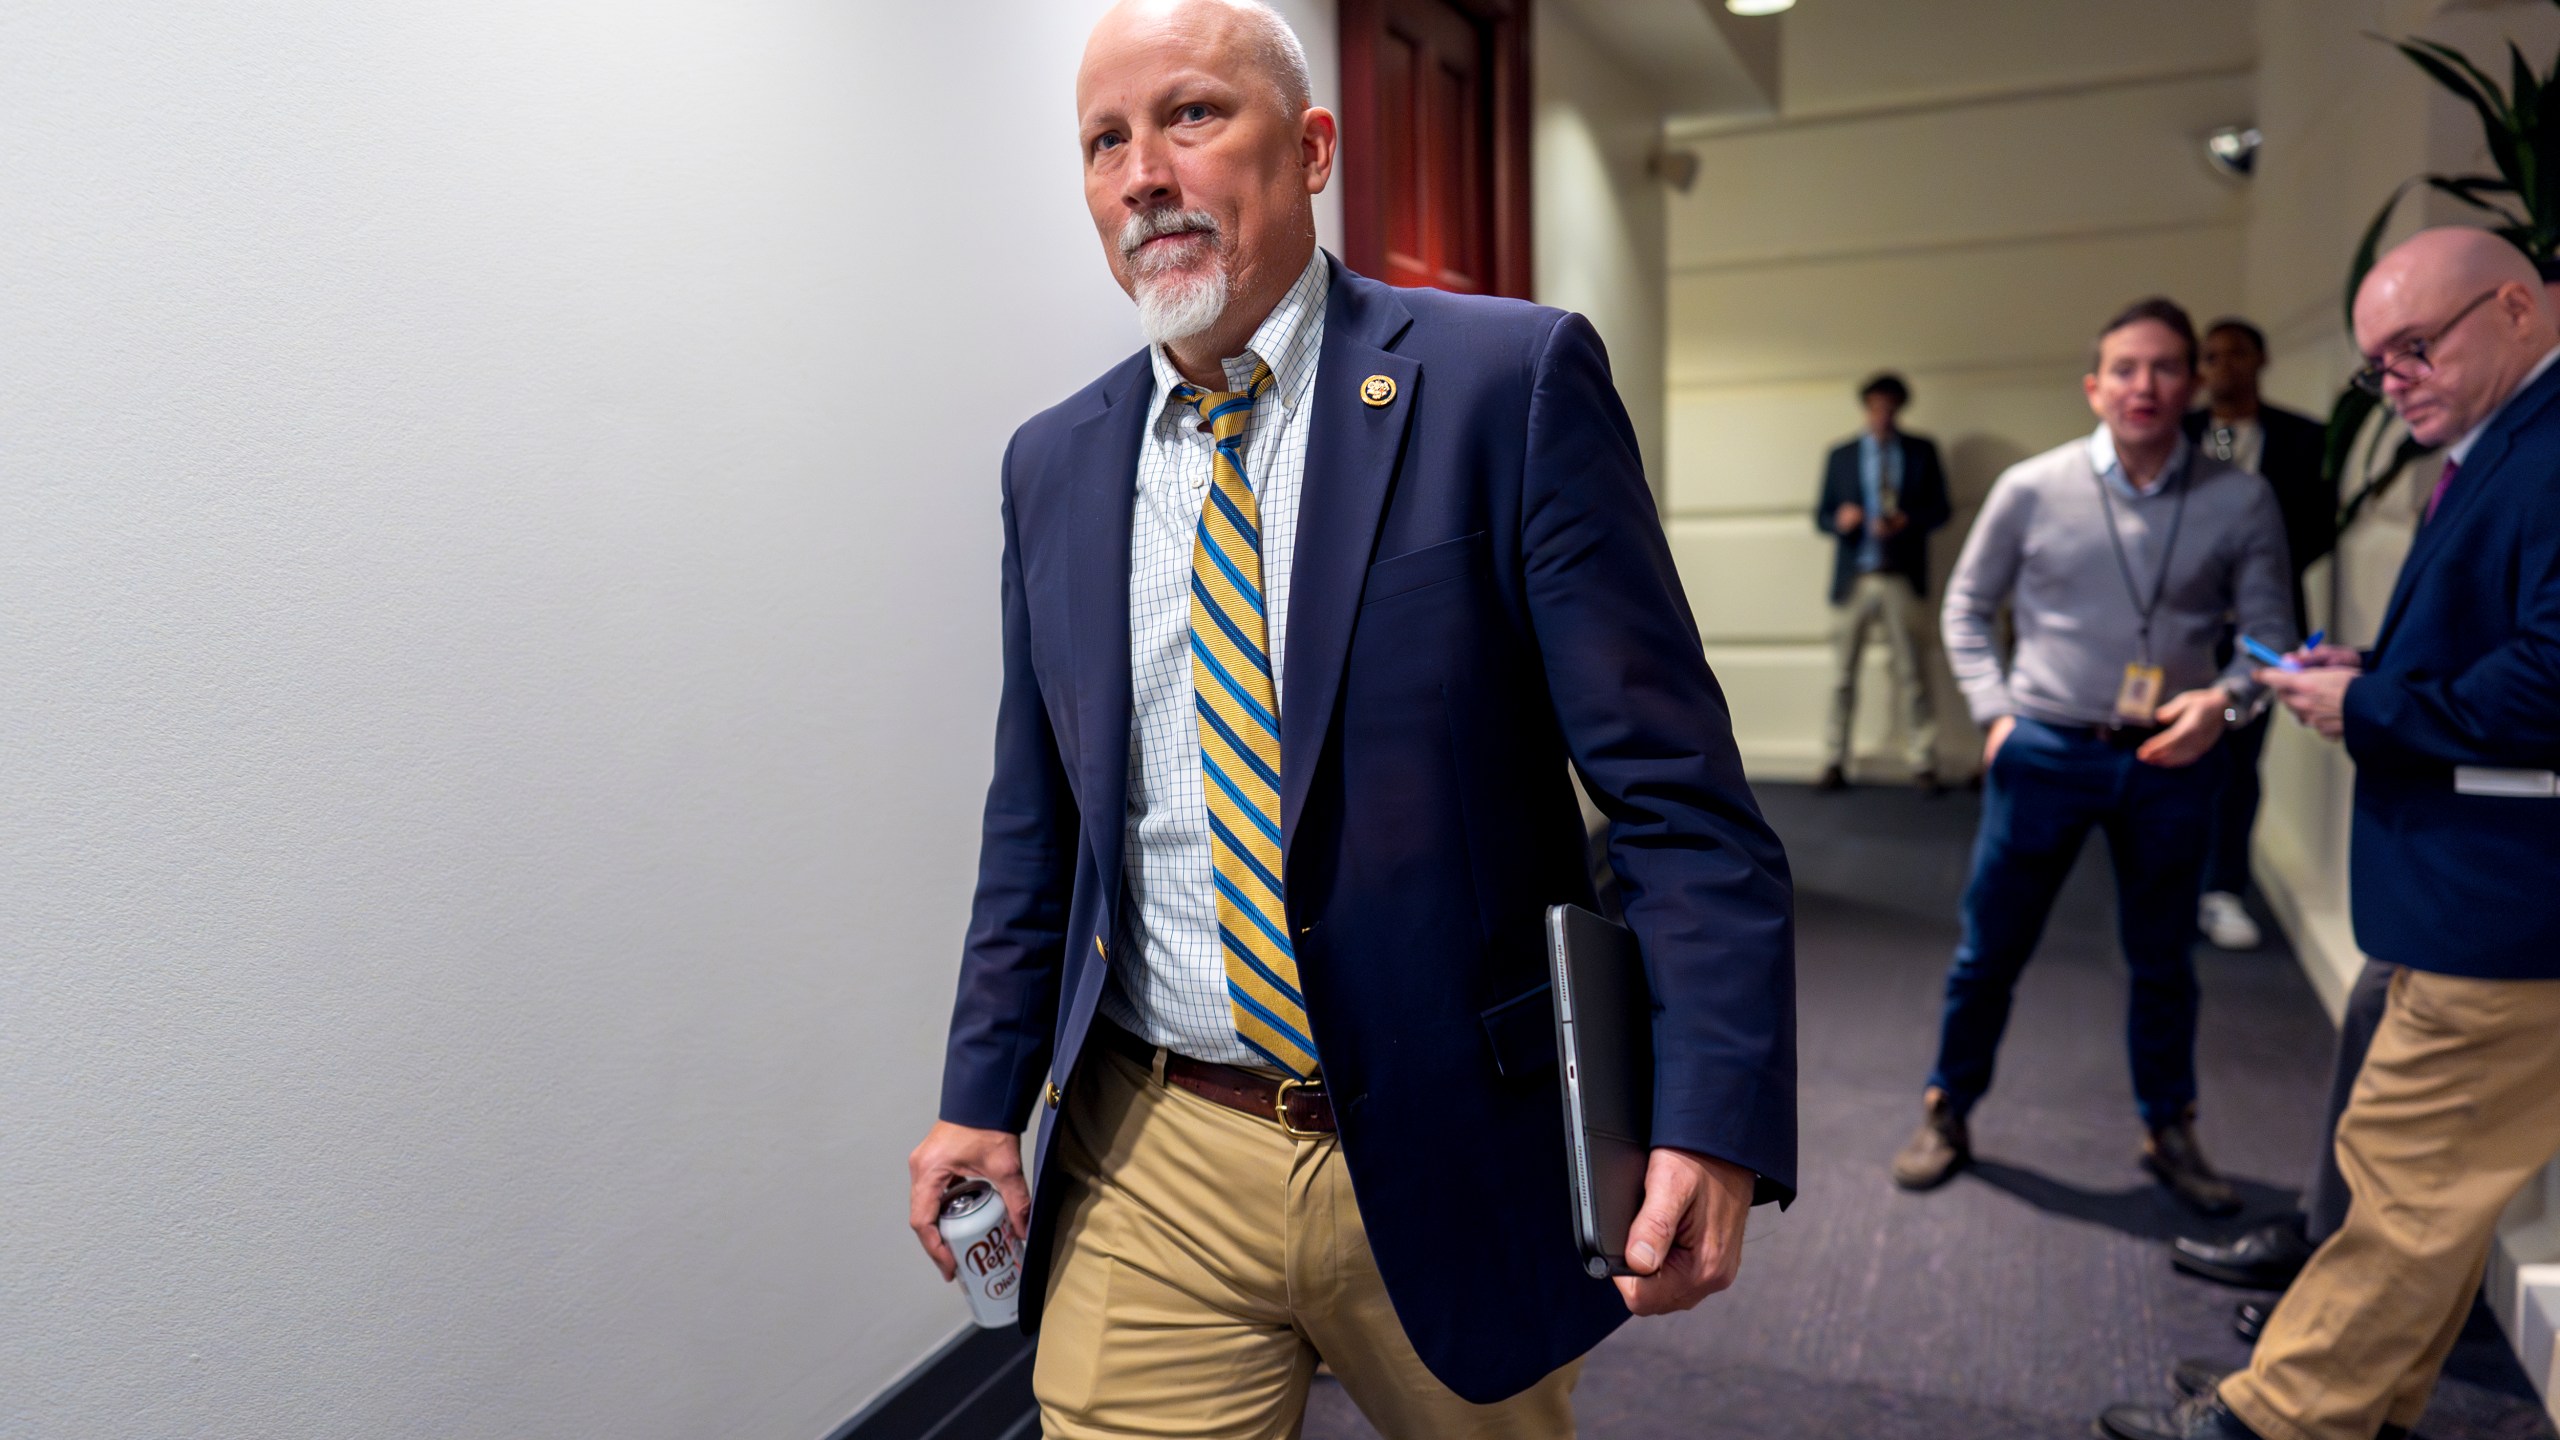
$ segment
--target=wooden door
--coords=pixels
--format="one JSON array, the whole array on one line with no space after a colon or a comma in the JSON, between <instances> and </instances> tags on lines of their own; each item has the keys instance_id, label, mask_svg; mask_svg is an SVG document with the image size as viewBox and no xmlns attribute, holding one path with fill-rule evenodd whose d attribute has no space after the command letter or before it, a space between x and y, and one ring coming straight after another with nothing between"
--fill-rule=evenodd
<instances>
[{"instance_id":1,"label":"wooden door","mask_svg":"<svg viewBox=\"0 0 2560 1440\"><path fill-rule=\"evenodd\" d=\"M1345 0L1341 6L1346 260L1354 269L1394 284L1527 297L1531 281L1529 266L1527 32L1526 0Z\"/></svg>"}]
</instances>

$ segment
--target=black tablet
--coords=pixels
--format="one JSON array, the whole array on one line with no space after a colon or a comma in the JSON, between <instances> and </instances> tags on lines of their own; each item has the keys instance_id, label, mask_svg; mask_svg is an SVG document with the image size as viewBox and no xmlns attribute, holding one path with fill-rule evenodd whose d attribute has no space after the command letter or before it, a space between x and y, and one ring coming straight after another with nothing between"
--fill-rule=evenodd
<instances>
[{"instance_id":1,"label":"black tablet","mask_svg":"<svg viewBox=\"0 0 2560 1440\"><path fill-rule=\"evenodd\" d=\"M1627 1237L1641 1204L1650 1151L1649 1135L1653 1098L1652 1002L1636 939L1628 928L1578 906L1556 905L1547 910L1548 947L1577 1240L1586 1270L1595 1277L1634 1274L1624 1260Z\"/></svg>"}]
</instances>

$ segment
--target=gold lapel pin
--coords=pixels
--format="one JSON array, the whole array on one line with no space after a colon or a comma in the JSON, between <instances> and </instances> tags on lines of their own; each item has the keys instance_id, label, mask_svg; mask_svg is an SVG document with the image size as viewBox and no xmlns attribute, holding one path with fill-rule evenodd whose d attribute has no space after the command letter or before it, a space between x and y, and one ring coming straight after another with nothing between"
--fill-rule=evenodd
<instances>
[{"instance_id":1,"label":"gold lapel pin","mask_svg":"<svg viewBox=\"0 0 2560 1440\"><path fill-rule=\"evenodd\" d=\"M1373 374L1365 379L1360 388L1360 397L1370 407L1384 407L1393 401L1397 392L1396 382L1385 374Z\"/></svg>"}]
</instances>

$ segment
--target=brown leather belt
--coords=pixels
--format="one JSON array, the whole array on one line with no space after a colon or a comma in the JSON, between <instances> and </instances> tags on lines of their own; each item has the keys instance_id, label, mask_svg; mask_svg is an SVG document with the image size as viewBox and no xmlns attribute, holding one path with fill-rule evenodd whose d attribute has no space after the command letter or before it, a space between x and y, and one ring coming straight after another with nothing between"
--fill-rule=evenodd
<instances>
[{"instance_id":1,"label":"brown leather belt","mask_svg":"<svg viewBox=\"0 0 2560 1440\"><path fill-rule=\"evenodd\" d=\"M1320 1080L1278 1078L1248 1069L1194 1059L1168 1049L1162 1051L1164 1081L1222 1106L1274 1123L1298 1138L1335 1134L1337 1129L1334 1111ZM1093 1029L1108 1047L1154 1073L1159 1049L1108 1020L1097 1018Z\"/></svg>"}]
</instances>

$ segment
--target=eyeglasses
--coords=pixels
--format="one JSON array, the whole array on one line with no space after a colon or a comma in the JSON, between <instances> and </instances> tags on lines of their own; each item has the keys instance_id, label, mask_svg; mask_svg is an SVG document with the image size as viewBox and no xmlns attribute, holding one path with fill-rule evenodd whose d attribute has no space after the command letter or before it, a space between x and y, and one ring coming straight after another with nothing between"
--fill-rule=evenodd
<instances>
[{"instance_id":1,"label":"eyeglasses","mask_svg":"<svg viewBox=\"0 0 2560 1440\"><path fill-rule=\"evenodd\" d=\"M2356 387L2376 396L2381 394L2386 380L2393 377L2411 385L2426 378L2434 371L2429 348L2439 342L2465 318L2497 295L2499 291L2495 289L2480 295L2464 306L2430 335L2408 341L2378 357L2370 358L2367 364L2353 375L2352 382Z\"/></svg>"}]
</instances>

